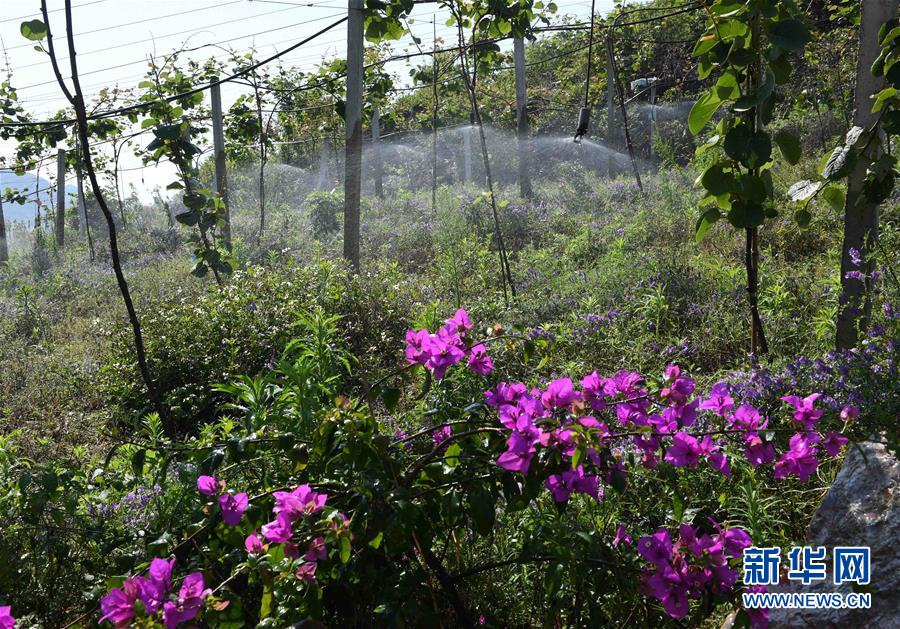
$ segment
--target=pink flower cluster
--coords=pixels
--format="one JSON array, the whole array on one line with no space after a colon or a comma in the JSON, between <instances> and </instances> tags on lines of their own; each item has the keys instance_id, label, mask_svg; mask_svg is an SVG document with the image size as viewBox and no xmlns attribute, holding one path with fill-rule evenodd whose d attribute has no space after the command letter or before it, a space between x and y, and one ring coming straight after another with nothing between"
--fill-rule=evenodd
<instances>
[{"instance_id":1,"label":"pink flower cluster","mask_svg":"<svg viewBox=\"0 0 900 629\"><path fill-rule=\"evenodd\" d=\"M15 619L11 613L11 606L0 606L0 629L14 629L15 623Z\"/></svg>"},{"instance_id":2,"label":"pink flower cluster","mask_svg":"<svg viewBox=\"0 0 900 629\"><path fill-rule=\"evenodd\" d=\"M617 463L601 464L600 450L617 437L630 437L633 447L640 453L642 466L653 469L663 461L676 467L696 468L703 460L713 469L728 477L731 473L729 461L722 448L730 434L742 440L745 457L754 467L775 461L777 455L773 444L761 435L769 423L754 406L745 403L736 409L726 383L715 383L707 397L695 396L696 383L676 365L669 365L655 393L651 394L642 375L623 370L608 378L592 373L584 377L579 391L568 377L548 382L545 389L528 389L525 384L500 382L494 389L485 392L487 404L496 408L500 423L510 431L506 450L497 460L498 465L507 470L527 474L539 448L557 447L563 456L571 458L578 448L595 468L610 475ZM814 408L820 393L804 398L790 396L782 399L794 407L793 419L805 430L791 438L789 450L776 461L774 476L778 478L793 474L805 481L818 467L818 443L833 457L848 440L842 434L830 431L823 435L813 432L824 411ZM597 497L602 495L596 475L590 475L582 465L574 464L570 470L549 476L546 485L558 502L565 502L571 493L584 493ZM697 422L698 411L709 411L724 420L724 428L693 435L686 431ZM599 417L601 413L613 415L621 428L616 434ZM841 416L854 417L859 413L851 407L844 409Z\"/></svg>"},{"instance_id":3,"label":"pink flower cluster","mask_svg":"<svg viewBox=\"0 0 900 629\"><path fill-rule=\"evenodd\" d=\"M273 511L276 515L275 520L266 524L261 527L262 536L271 543L285 544L284 551L286 556L297 559L301 557L300 545L292 539L295 533L294 524L321 511L327 500L327 494L314 492L308 484L302 484L290 492L282 491L274 492L275 504ZM327 558L326 539L320 535L311 540L302 556L304 561L297 570L295 576L299 579L309 583L315 582L315 576L318 562ZM245 549L250 553L261 553L267 548L255 531L245 539Z\"/></svg>"},{"instance_id":4,"label":"pink flower cluster","mask_svg":"<svg viewBox=\"0 0 900 629\"><path fill-rule=\"evenodd\" d=\"M679 530L679 538L673 543L669 531L663 528L648 536L640 538L637 543L637 549L640 555L651 564L647 566L641 589L645 594L660 601L667 613L674 618L683 618L689 614L689 599L700 599L705 592L716 593L730 591L737 581L739 573L729 565L729 560L741 557L743 549L752 545L752 540L746 530L736 527L724 531L713 521L717 531L715 535L701 534L697 528L687 524L682 525Z\"/></svg>"},{"instance_id":5,"label":"pink flower cluster","mask_svg":"<svg viewBox=\"0 0 900 629\"><path fill-rule=\"evenodd\" d=\"M173 599L170 595L172 584L172 575L175 559L166 560L155 557L151 563L147 576L134 575L126 579L121 588L114 588L101 599L102 616L100 622L108 621L118 628L130 626L135 618L135 602L140 601L148 616L152 616L162 611L163 622L167 629L175 629L179 624L194 620L212 590L205 587L203 575L199 572L192 573L184 578L177 596Z\"/></svg>"},{"instance_id":6,"label":"pink flower cluster","mask_svg":"<svg viewBox=\"0 0 900 629\"><path fill-rule=\"evenodd\" d=\"M473 327L465 309L459 309L453 317L445 321L445 325L432 335L427 329L407 331L405 356L408 363L422 365L431 370L435 379L442 379L449 368L468 357L468 368L477 374L485 375L493 371L493 363L484 345L479 343L469 348L464 338Z\"/></svg>"},{"instance_id":7,"label":"pink flower cluster","mask_svg":"<svg viewBox=\"0 0 900 629\"><path fill-rule=\"evenodd\" d=\"M208 497L218 496L218 503L224 522L230 526L238 526L241 521L249 503L248 493L224 493L225 482L218 480L213 476L199 476L197 483L197 488L200 493Z\"/></svg>"}]
</instances>

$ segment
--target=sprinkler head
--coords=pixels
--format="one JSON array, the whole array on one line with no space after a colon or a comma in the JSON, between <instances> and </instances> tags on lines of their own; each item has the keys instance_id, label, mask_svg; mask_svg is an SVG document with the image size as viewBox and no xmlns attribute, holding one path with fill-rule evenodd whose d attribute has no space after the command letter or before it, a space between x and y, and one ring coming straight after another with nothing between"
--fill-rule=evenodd
<instances>
[{"instance_id":1,"label":"sprinkler head","mask_svg":"<svg viewBox=\"0 0 900 629\"><path fill-rule=\"evenodd\" d=\"M579 113L578 124L573 141L576 143L580 143L582 138L588 132L590 120L590 108L586 107L582 107Z\"/></svg>"}]
</instances>

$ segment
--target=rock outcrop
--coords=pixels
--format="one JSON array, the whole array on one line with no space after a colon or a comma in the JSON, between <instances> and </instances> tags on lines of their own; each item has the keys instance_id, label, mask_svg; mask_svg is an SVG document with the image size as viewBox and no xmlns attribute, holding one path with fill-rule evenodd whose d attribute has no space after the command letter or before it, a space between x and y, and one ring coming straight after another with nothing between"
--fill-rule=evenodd
<instances>
[{"instance_id":1,"label":"rock outcrop","mask_svg":"<svg viewBox=\"0 0 900 629\"><path fill-rule=\"evenodd\" d=\"M770 627L817 628L876 627L880 629L900 628L900 509L900 460L882 443L868 441L851 448L835 481L812 518L807 540L810 546L824 546L828 548L828 579L805 586L795 583L779 586L769 591L808 592L835 592L848 593L854 590L847 583L837 586L832 583L831 549L836 546L869 546L871 550L871 581L864 591L871 592L872 609L824 609L810 610L774 609L770 611ZM786 562L786 551L782 552L782 561Z\"/></svg>"}]
</instances>

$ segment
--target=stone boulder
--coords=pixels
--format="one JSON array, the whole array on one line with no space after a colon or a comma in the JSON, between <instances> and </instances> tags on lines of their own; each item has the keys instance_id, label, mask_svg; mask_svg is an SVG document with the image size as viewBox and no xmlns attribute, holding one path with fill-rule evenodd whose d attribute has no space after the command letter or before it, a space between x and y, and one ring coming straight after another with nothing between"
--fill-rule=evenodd
<instances>
[{"instance_id":1,"label":"stone boulder","mask_svg":"<svg viewBox=\"0 0 900 629\"><path fill-rule=\"evenodd\" d=\"M811 521L807 541L810 546L824 546L828 548L828 579L816 581L807 586L797 583L779 586L769 591L808 592L840 592L845 594L853 591L850 584L835 586L832 582L832 549L836 546L869 546L871 550L871 578L866 590L872 594L872 609L822 609L812 610L774 609L770 611L770 626L797 628L900 628L900 508L900 462L883 443L869 441L851 447L831 489L826 494ZM787 549L782 549L782 566L787 560Z\"/></svg>"}]
</instances>

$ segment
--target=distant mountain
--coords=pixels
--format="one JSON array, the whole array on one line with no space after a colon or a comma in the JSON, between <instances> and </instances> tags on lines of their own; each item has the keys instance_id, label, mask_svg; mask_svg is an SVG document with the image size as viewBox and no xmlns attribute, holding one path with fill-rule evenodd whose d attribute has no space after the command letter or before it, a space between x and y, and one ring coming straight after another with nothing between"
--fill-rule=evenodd
<instances>
[{"instance_id":1,"label":"distant mountain","mask_svg":"<svg viewBox=\"0 0 900 629\"><path fill-rule=\"evenodd\" d=\"M55 189L51 188L50 182L41 176L39 184L40 192L35 197L36 179L33 172L20 176L8 171L0 171L0 193L8 188L22 192L29 196L29 201L23 205L7 203L3 204L4 217L7 222L17 221L23 223L31 229L36 212L35 198L39 198L45 206L55 206ZM66 186L67 194L77 194L77 187L71 184Z\"/></svg>"}]
</instances>

